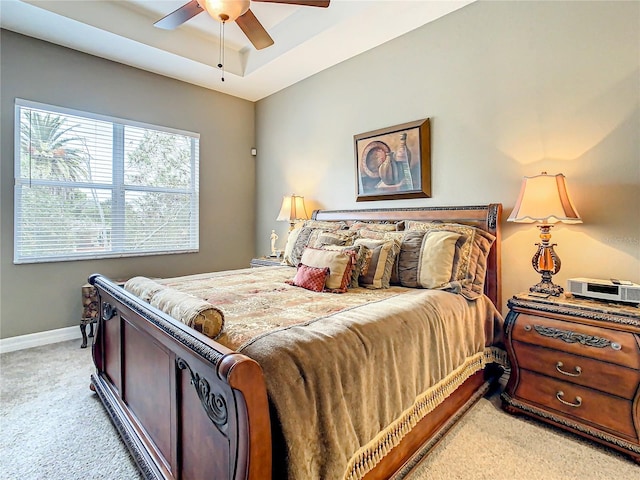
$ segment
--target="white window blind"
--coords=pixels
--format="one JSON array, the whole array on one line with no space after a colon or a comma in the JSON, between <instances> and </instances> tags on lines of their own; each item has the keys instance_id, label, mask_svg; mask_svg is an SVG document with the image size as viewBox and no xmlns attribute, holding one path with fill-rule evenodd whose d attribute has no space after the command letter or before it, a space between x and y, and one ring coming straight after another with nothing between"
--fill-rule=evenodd
<instances>
[{"instance_id":1,"label":"white window blind","mask_svg":"<svg viewBox=\"0 0 640 480\"><path fill-rule=\"evenodd\" d=\"M14 263L29 263L144 255L192 252L199 249L199 193L198 189L199 153L199 134L186 132L16 99Z\"/></svg>"}]
</instances>

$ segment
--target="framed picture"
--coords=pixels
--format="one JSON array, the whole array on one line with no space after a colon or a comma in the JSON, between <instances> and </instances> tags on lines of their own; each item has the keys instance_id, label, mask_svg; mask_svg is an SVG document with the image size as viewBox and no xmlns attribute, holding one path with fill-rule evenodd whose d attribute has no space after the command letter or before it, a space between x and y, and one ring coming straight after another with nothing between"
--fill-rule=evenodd
<instances>
[{"instance_id":1,"label":"framed picture","mask_svg":"<svg viewBox=\"0 0 640 480\"><path fill-rule=\"evenodd\" d=\"M391 127L354 135L357 201L368 201L394 199L422 198L431 196L430 123L428 118Z\"/></svg>"}]
</instances>

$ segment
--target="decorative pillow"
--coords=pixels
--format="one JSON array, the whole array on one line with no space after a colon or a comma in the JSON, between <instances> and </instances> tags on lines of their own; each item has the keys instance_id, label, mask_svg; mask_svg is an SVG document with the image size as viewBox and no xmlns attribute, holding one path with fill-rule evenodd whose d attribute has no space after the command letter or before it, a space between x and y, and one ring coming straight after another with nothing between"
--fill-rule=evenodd
<instances>
[{"instance_id":1,"label":"decorative pillow","mask_svg":"<svg viewBox=\"0 0 640 480\"><path fill-rule=\"evenodd\" d=\"M302 253L307 246L315 247L318 238L321 234L329 232L336 232L347 225L343 222L329 222L310 220L304 222L303 227L292 230L289 235L285 249L283 262L288 265L293 266L297 266L300 261Z\"/></svg>"},{"instance_id":2,"label":"decorative pillow","mask_svg":"<svg viewBox=\"0 0 640 480\"><path fill-rule=\"evenodd\" d=\"M380 240L364 239L360 238L355 241L353 245L363 245L369 249L371 255L366 272L359 277L359 284L364 287L374 289L389 288L391 275L396 257L400 250L400 243L396 240Z\"/></svg>"},{"instance_id":3,"label":"decorative pillow","mask_svg":"<svg viewBox=\"0 0 640 480\"><path fill-rule=\"evenodd\" d=\"M145 277L134 277L125 283L124 289L134 294L153 306L179 321L213 339L218 337L224 326L224 314L220 309L204 300L158 283Z\"/></svg>"},{"instance_id":4,"label":"decorative pillow","mask_svg":"<svg viewBox=\"0 0 640 480\"><path fill-rule=\"evenodd\" d=\"M458 243L456 250L450 283L450 288L469 299L476 299L483 293L486 274L487 257L495 239L490 233L472 226L452 223L407 221L407 231L444 230L459 233L464 236Z\"/></svg>"},{"instance_id":5,"label":"decorative pillow","mask_svg":"<svg viewBox=\"0 0 640 480\"><path fill-rule=\"evenodd\" d=\"M407 287L414 288L418 288L418 267L424 238L426 231L410 231L405 234L397 260L398 268L398 276L400 285Z\"/></svg>"},{"instance_id":6,"label":"decorative pillow","mask_svg":"<svg viewBox=\"0 0 640 480\"><path fill-rule=\"evenodd\" d=\"M327 289L337 293L342 293L346 291L351 279L351 274L354 262L355 252L351 252L309 248L305 248L300 262L306 265L319 268L329 267L329 275L326 280L325 285Z\"/></svg>"},{"instance_id":7,"label":"decorative pillow","mask_svg":"<svg viewBox=\"0 0 640 480\"><path fill-rule=\"evenodd\" d=\"M130 279L126 282L123 288L148 303L150 303L151 299L157 292L166 288L168 288L146 277L138 276Z\"/></svg>"},{"instance_id":8,"label":"decorative pillow","mask_svg":"<svg viewBox=\"0 0 640 480\"><path fill-rule=\"evenodd\" d=\"M469 272L474 272L471 276L472 280L469 282L463 282L460 286L462 295L471 300L478 298L484 293L484 289L486 277L488 255L495 239L495 237L479 229L478 234L474 238L474 243L468 263L469 267Z\"/></svg>"},{"instance_id":9,"label":"decorative pillow","mask_svg":"<svg viewBox=\"0 0 640 480\"><path fill-rule=\"evenodd\" d=\"M326 245L321 248L327 250L340 251L353 254L354 260L350 282L348 288L355 288L359 287L359 283L358 283L360 275L366 274L368 264L368 260L371 257L369 249L363 245L337 246L339 245Z\"/></svg>"},{"instance_id":10,"label":"decorative pillow","mask_svg":"<svg viewBox=\"0 0 640 480\"><path fill-rule=\"evenodd\" d=\"M294 229L291 233L298 231L296 235L290 250L287 256L287 248L285 248L285 255L284 262L291 266L297 266L300 262L302 253L309 243L310 240L316 229L308 227L303 227L299 229Z\"/></svg>"},{"instance_id":11,"label":"decorative pillow","mask_svg":"<svg viewBox=\"0 0 640 480\"><path fill-rule=\"evenodd\" d=\"M189 294L168 287L159 291L152 298L150 304L198 331L211 338L216 339L222 331L224 324L224 316L222 311L210 303Z\"/></svg>"},{"instance_id":12,"label":"decorative pillow","mask_svg":"<svg viewBox=\"0 0 640 480\"><path fill-rule=\"evenodd\" d=\"M404 231L378 231L367 229L362 229L358 231L361 238L381 240L395 240L401 245L404 239L406 232ZM398 270L398 257L396 256L394 264L392 268L390 280L391 284L400 285Z\"/></svg>"},{"instance_id":13,"label":"decorative pillow","mask_svg":"<svg viewBox=\"0 0 640 480\"><path fill-rule=\"evenodd\" d=\"M329 267L320 268L308 266L300 263L297 270L296 274L292 280L285 281L286 283L313 291L318 292L322 292L324 289L326 280L329 273Z\"/></svg>"},{"instance_id":14,"label":"decorative pillow","mask_svg":"<svg viewBox=\"0 0 640 480\"><path fill-rule=\"evenodd\" d=\"M406 233L405 231L379 231L368 229L360 229L358 232L359 237L362 238L377 240L396 240L402 242L403 238Z\"/></svg>"},{"instance_id":15,"label":"decorative pillow","mask_svg":"<svg viewBox=\"0 0 640 480\"><path fill-rule=\"evenodd\" d=\"M348 229L354 231L358 231L364 229L383 232L386 231L399 231L404 230L404 221L395 222L391 223L379 223L369 222L355 221L348 224Z\"/></svg>"},{"instance_id":16,"label":"decorative pillow","mask_svg":"<svg viewBox=\"0 0 640 480\"><path fill-rule=\"evenodd\" d=\"M298 237L301 232L302 228L295 228L290 231L287 238L287 242L285 246L283 257L283 263L292 266L297 265L297 263L293 263L292 257L293 251L297 242Z\"/></svg>"},{"instance_id":17,"label":"decorative pillow","mask_svg":"<svg viewBox=\"0 0 640 480\"><path fill-rule=\"evenodd\" d=\"M352 245L357 232L345 230L346 231L327 231L317 229L311 236L307 246L314 248L321 248L326 245L330 245L347 246Z\"/></svg>"},{"instance_id":18,"label":"decorative pillow","mask_svg":"<svg viewBox=\"0 0 640 480\"><path fill-rule=\"evenodd\" d=\"M418 285L424 288L441 288L446 286L450 282L454 260L456 243L461 236L459 233L444 231L431 230L425 233L421 248L420 257L417 272L417 281Z\"/></svg>"},{"instance_id":19,"label":"decorative pillow","mask_svg":"<svg viewBox=\"0 0 640 480\"><path fill-rule=\"evenodd\" d=\"M316 228L314 229L320 228L320 229L333 231L347 228L346 227L346 223L342 221L326 221L310 220L306 220L303 226L306 228Z\"/></svg>"}]
</instances>

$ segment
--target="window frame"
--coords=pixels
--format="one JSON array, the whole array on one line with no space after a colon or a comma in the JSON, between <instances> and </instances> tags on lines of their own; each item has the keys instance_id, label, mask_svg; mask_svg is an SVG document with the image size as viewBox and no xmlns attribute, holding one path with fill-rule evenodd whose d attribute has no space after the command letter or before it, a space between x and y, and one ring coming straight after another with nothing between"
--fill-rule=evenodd
<instances>
[{"instance_id":1,"label":"window frame","mask_svg":"<svg viewBox=\"0 0 640 480\"><path fill-rule=\"evenodd\" d=\"M199 252L199 148L200 134L193 132L105 115L16 98L15 102L14 133L14 225L13 233L14 249L13 264L27 264L146 256L155 255L169 255ZM151 192L190 195L189 226L189 245L180 248L133 251L123 249L122 237L119 247L112 243L110 251L104 252L93 251L41 256L28 256L21 252L22 207L22 190L23 186L49 186L67 188L95 189L105 191L111 190L112 210L122 209L118 214L111 213L111 233L118 229L125 229L125 192ZM40 110L48 113L73 116L110 123L114 132L111 149L111 183L87 182L35 179L22 172L21 125L21 112L23 108ZM186 188L164 187L126 184L124 176L125 153L122 147L126 126L188 137L190 141L190 186ZM121 132L116 135L118 128Z\"/></svg>"}]
</instances>

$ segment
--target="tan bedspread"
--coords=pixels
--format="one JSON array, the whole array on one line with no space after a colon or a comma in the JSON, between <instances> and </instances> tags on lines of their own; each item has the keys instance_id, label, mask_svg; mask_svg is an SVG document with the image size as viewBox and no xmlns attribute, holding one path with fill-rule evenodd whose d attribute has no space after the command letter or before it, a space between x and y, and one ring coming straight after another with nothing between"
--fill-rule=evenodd
<instances>
[{"instance_id":1,"label":"tan bedspread","mask_svg":"<svg viewBox=\"0 0 640 480\"><path fill-rule=\"evenodd\" d=\"M169 279L161 283L206 299L225 312L225 328L218 341L257 360L264 370L269 395L279 416L288 451L289 479L299 480L361 478L422 418L440 403L462 382L489 362L501 359L500 351L490 348L502 319L486 296L472 302L449 292L396 287L386 290L353 289L344 294L315 293L285 284L284 280L294 275L292 267L268 267Z\"/></svg>"}]
</instances>

